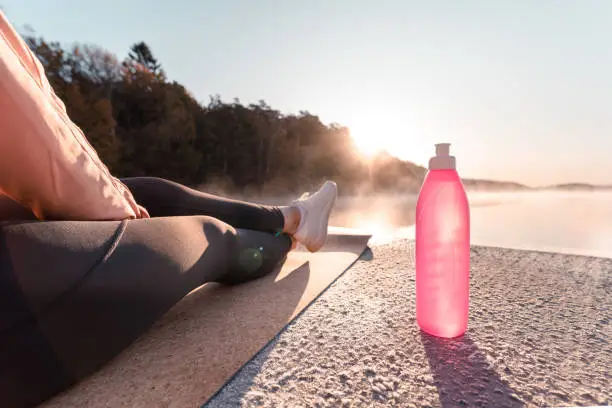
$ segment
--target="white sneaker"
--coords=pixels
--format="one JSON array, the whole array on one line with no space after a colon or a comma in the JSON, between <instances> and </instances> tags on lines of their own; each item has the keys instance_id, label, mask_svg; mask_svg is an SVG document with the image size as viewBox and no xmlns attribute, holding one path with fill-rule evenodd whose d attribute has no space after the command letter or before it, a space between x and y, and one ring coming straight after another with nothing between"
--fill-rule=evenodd
<instances>
[{"instance_id":1,"label":"white sneaker","mask_svg":"<svg viewBox=\"0 0 612 408\"><path fill-rule=\"evenodd\" d=\"M315 193L310 196L307 192L298 200L293 203L299 209L301 216L300 222L294 237L311 252L316 252L324 245L327 239L329 218L337 197L337 186L335 182L331 181L326 181L320 189Z\"/></svg>"}]
</instances>

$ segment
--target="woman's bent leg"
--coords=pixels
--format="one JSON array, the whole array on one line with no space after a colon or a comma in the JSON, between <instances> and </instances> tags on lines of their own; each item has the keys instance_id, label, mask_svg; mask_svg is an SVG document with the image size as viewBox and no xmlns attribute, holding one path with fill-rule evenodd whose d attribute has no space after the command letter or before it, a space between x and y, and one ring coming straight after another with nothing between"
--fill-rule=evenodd
<instances>
[{"instance_id":1,"label":"woman's bent leg","mask_svg":"<svg viewBox=\"0 0 612 408\"><path fill-rule=\"evenodd\" d=\"M4 408L34 406L96 370L128 346L189 292L207 282L234 284L257 278L273 271L285 257L291 246L291 238L247 230L237 230L213 217L171 217L115 222L34 222L0 227L0 325L0 400Z\"/></svg>"},{"instance_id":2,"label":"woman's bent leg","mask_svg":"<svg viewBox=\"0 0 612 408\"><path fill-rule=\"evenodd\" d=\"M134 177L121 180L130 190L138 203L146 208L152 217L192 215L204 215L216 218L237 228L241 228L274 233L282 231L284 227L284 216L279 208L230 199L201 192L168 180L152 177Z\"/></svg>"}]
</instances>

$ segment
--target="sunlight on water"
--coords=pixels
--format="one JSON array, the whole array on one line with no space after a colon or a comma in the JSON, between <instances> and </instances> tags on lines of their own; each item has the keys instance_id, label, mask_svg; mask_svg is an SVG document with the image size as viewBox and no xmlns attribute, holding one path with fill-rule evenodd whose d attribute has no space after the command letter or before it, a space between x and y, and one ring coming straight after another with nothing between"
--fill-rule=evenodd
<instances>
[{"instance_id":1,"label":"sunlight on water","mask_svg":"<svg viewBox=\"0 0 612 408\"><path fill-rule=\"evenodd\" d=\"M332 224L354 229L364 233L373 234L370 243L374 245L389 243L397 239L410 238L414 237L414 213L416 202L416 195L398 196L368 196L340 199L337 204L331 220Z\"/></svg>"},{"instance_id":2,"label":"sunlight on water","mask_svg":"<svg viewBox=\"0 0 612 408\"><path fill-rule=\"evenodd\" d=\"M473 244L612 257L612 192L531 192L529 193L475 193L469 194L471 210L471 240ZM332 225L354 228L373 235L371 245L378 245L388 243L398 239L414 238L414 223L416 200L416 195L390 196L344 198L339 201L331 220Z\"/></svg>"},{"instance_id":3,"label":"sunlight on water","mask_svg":"<svg viewBox=\"0 0 612 408\"><path fill-rule=\"evenodd\" d=\"M612 257L612 192L549 192L547 193L529 193L517 194L512 202L503 202L495 206L472 209L472 241L477 244L600 256Z\"/></svg>"},{"instance_id":4,"label":"sunlight on water","mask_svg":"<svg viewBox=\"0 0 612 408\"><path fill-rule=\"evenodd\" d=\"M376 245L387 244L399 239L410 239L414 238L414 226L404 227L397 227L385 222L381 222L374 220L370 222L357 223L354 229L364 233L372 234L372 237L370 241L371 244Z\"/></svg>"}]
</instances>

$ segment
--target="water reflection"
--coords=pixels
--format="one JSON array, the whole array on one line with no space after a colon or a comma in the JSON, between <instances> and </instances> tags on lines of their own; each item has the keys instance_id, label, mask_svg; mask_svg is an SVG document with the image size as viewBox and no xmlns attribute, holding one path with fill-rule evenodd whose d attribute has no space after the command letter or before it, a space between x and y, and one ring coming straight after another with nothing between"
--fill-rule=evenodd
<instances>
[{"instance_id":1,"label":"water reflection","mask_svg":"<svg viewBox=\"0 0 612 408\"><path fill-rule=\"evenodd\" d=\"M403 196L369 196L345 198L339 199L331 219L331 224L355 229L372 234L371 244L384 244L400 238L412 238L414 234L416 195L407 195Z\"/></svg>"},{"instance_id":2,"label":"water reflection","mask_svg":"<svg viewBox=\"0 0 612 408\"><path fill-rule=\"evenodd\" d=\"M472 240L474 244L612 257L612 192L534 192L532 193L474 193L470 194ZM415 206L417 197L413 195L398 196L355 197L340 199L332 216L332 225L354 228L373 234L372 245L387 243L397 239L414 237Z\"/></svg>"}]
</instances>

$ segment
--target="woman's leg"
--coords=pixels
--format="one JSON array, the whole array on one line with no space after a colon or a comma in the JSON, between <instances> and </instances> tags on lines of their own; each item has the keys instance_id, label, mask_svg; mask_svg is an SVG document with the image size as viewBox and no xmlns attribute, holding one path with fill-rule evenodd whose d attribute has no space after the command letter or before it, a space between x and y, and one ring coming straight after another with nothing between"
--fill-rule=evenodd
<instances>
[{"instance_id":1,"label":"woman's leg","mask_svg":"<svg viewBox=\"0 0 612 408\"><path fill-rule=\"evenodd\" d=\"M96 370L128 346L189 292L207 282L234 284L258 278L273 271L283 261L291 247L291 240L285 235L278 236L256 231L236 229L213 218L201 216L168 217L118 222L30 222L0 227L0 394L3 408L33 406L54 395Z\"/></svg>"},{"instance_id":2,"label":"woman's leg","mask_svg":"<svg viewBox=\"0 0 612 408\"><path fill-rule=\"evenodd\" d=\"M296 201L292 205L279 207L267 206L210 195L164 179L148 177L124 178L122 182L128 187L138 203L146 208L152 217L190 215L207 215L221 220L235 227L274 233L283 232L290 235L312 252L318 251L326 242L329 218L337 196L337 185L329 180L314 194Z\"/></svg>"},{"instance_id":3,"label":"woman's leg","mask_svg":"<svg viewBox=\"0 0 612 408\"><path fill-rule=\"evenodd\" d=\"M147 209L151 217L194 215L204 215L216 218L237 228L241 228L274 233L283 232L292 233L297 227L299 212L289 207L266 206L222 197L201 192L168 180L154 177L134 177L121 180L130 190L138 203Z\"/></svg>"}]
</instances>

